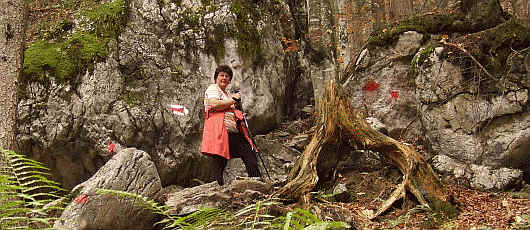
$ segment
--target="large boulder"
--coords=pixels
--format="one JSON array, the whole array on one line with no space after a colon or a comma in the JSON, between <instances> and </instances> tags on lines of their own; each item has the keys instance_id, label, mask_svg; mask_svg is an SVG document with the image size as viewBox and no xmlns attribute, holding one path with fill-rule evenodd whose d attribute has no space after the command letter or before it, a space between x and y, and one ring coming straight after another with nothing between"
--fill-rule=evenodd
<instances>
[{"instance_id":1,"label":"large boulder","mask_svg":"<svg viewBox=\"0 0 530 230\"><path fill-rule=\"evenodd\" d=\"M370 117L370 121L375 120L379 121L386 126L386 130L394 137L412 137L417 138L421 135L419 127L417 108L418 102L415 92L415 86L414 79L409 76L410 61L416 52L421 46L423 35L414 31L410 31L401 35L395 45L385 48L377 47L370 50L367 47L357 61L359 67L354 77L347 80L344 84L346 91L350 93L352 102L364 112L366 116Z\"/></svg>"},{"instance_id":2,"label":"large boulder","mask_svg":"<svg viewBox=\"0 0 530 230\"><path fill-rule=\"evenodd\" d=\"M59 220L55 223L54 228L76 230L88 229L111 230L137 230L152 229L156 216L149 210L137 204L136 205L134 200L125 198L110 194L97 194L98 189L106 189L126 192L140 195L152 199L158 199L162 188L160 179L155 166L150 157L146 152L132 148L128 148L121 151L115 155L89 179L75 187L72 193L77 195L76 199L64 210Z\"/></svg>"}]
</instances>

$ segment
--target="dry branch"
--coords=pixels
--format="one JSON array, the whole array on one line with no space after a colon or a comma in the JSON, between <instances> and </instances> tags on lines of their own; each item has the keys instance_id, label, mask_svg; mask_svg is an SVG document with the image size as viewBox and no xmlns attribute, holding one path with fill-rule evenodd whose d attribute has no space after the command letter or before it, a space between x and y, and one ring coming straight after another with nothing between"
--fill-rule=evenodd
<instances>
[{"instance_id":1,"label":"dry branch","mask_svg":"<svg viewBox=\"0 0 530 230\"><path fill-rule=\"evenodd\" d=\"M385 211L396 201L405 197L406 191L412 192L420 204L428 206L430 202L440 200L445 201L447 192L442 185L439 178L431 167L411 145L401 143L373 129L353 106L340 87L331 80L326 89L326 93L322 99L317 115L317 121L312 139L290 173L288 183L276 192L276 196L291 199L297 199L305 208L309 205L311 198L311 193L318 181L317 164L319 157L330 157L330 154L344 154L339 151L322 152L326 146L342 143L349 143L355 148L361 148L380 152L386 154L400 170L403 174L403 179L396 189L374 214L366 217L373 219Z\"/></svg>"}]
</instances>

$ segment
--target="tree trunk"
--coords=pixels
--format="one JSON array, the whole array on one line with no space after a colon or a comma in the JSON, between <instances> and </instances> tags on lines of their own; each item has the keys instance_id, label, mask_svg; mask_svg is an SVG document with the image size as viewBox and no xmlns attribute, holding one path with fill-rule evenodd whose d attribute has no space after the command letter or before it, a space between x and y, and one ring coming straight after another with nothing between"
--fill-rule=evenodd
<instances>
[{"instance_id":1,"label":"tree trunk","mask_svg":"<svg viewBox=\"0 0 530 230\"><path fill-rule=\"evenodd\" d=\"M17 103L18 79L23 67L23 54L25 41L24 37L25 29L26 7L25 0L2 0L0 4L0 74L0 99L0 148L15 150L16 111Z\"/></svg>"},{"instance_id":2,"label":"tree trunk","mask_svg":"<svg viewBox=\"0 0 530 230\"><path fill-rule=\"evenodd\" d=\"M311 199L310 193L318 182L317 163L320 157L331 158L330 154L344 154L339 151L321 151L331 145L338 145L342 143L349 143L353 147L376 151L386 154L403 173L403 179L401 183L391 195L374 214L366 217L373 219L385 211L397 200L404 198L406 191L411 192L421 204L429 206L430 202L447 201L447 192L442 185L440 180L431 167L411 145L401 143L373 129L353 106L340 87L334 81L330 81L321 100L317 115L318 120L314 127L314 134L311 141L289 174L288 183L274 194L280 197L299 200L303 206L307 207Z\"/></svg>"}]
</instances>

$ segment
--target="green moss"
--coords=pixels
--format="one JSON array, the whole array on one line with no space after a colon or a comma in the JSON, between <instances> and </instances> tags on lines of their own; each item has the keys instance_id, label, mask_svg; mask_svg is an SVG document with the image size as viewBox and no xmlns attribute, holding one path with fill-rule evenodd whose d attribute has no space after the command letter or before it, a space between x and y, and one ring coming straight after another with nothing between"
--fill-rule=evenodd
<instances>
[{"instance_id":1,"label":"green moss","mask_svg":"<svg viewBox=\"0 0 530 230\"><path fill-rule=\"evenodd\" d=\"M449 34L455 32L461 32L472 33L485 30L496 26L504 22L507 17L502 11L501 7L496 0L489 0L488 2L462 1L461 11L450 15L428 15L419 17L415 17L392 24L380 30L373 32L367 43L372 46L384 46L394 44L398 39L400 34L407 31L415 31L426 34L438 34L442 33Z\"/></svg>"},{"instance_id":2,"label":"green moss","mask_svg":"<svg viewBox=\"0 0 530 230\"><path fill-rule=\"evenodd\" d=\"M214 28L213 32L208 32L206 33L211 35L206 37L207 38L205 42L205 50L207 54L213 55L216 61L219 62L225 54L225 50L224 41L225 39L228 35L225 30L225 26L221 24L222 25L216 25Z\"/></svg>"},{"instance_id":3,"label":"green moss","mask_svg":"<svg viewBox=\"0 0 530 230\"><path fill-rule=\"evenodd\" d=\"M54 77L59 81L69 80L78 74L87 70L92 71L95 62L103 60L108 55L107 44L109 40L116 37L122 30L126 21L126 16L127 0L116 0L116 1L100 5L94 8L87 9L82 11L82 15L89 19L87 23L90 29L86 31L79 31L69 36L63 34L70 24L66 23L57 27L57 33L53 33L47 40L40 40L33 43L25 50L24 69L22 83L27 81L38 80L44 80L48 77ZM24 87L25 83L20 86Z\"/></svg>"},{"instance_id":4,"label":"green moss","mask_svg":"<svg viewBox=\"0 0 530 230\"><path fill-rule=\"evenodd\" d=\"M45 79L47 71L60 79L65 79L72 75L74 71L74 65L68 57L66 52L62 49L62 45L46 41L37 41L30 45L25 52L24 65L24 70L23 72L25 76L30 76L37 80Z\"/></svg>"},{"instance_id":5,"label":"green moss","mask_svg":"<svg viewBox=\"0 0 530 230\"><path fill-rule=\"evenodd\" d=\"M144 102L145 93L141 92L129 91L122 95L122 100L130 106L134 107L139 105Z\"/></svg>"},{"instance_id":6,"label":"green moss","mask_svg":"<svg viewBox=\"0 0 530 230\"><path fill-rule=\"evenodd\" d=\"M448 202L439 200L436 200L431 203L431 211L425 216L422 224L424 228L432 229L442 225L445 222L458 216L459 212L458 207Z\"/></svg>"},{"instance_id":7,"label":"green moss","mask_svg":"<svg viewBox=\"0 0 530 230\"><path fill-rule=\"evenodd\" d=\"M493 29L485 31L486 34L484 38L480 40L480 51L473 52L479 55L479 59L482 63L486 63L485 65L487 69L496 74L503 73L506 69L506 61L509 55L515 50L521 50L527 47L530 42L530 29L514 19L512 19L504 23Z\"/></svg>"},{"instance_id":8,"label":"green moss","mask_svg":"<svg viewBox=\"0 0 530 230\"><path fill-rule=\"evenodd\" d=\"M89 23L91 27L93 27L92 31L99 37L115 37L123 30L125 23L127 19L127 12L128 0L115 0L115 1L100 5L94 8L84 10L81 14L85 16L89 19Z\"/></svg>"},{"instance_id":9,"label":"green moss","mask_svg":"<svg viewBox=\"0 0 530 230\"><path fill-rule=\"evenodd\" d=\"M384 29L379 31L375 31L368 40L368 46L384 46L394 44L399 38L401 34L407 31L416 31L420 33L429 33L433 34L438 33L449 33L455 31L460 31L464 29L462 25L458 21L459 16L449 15L433 15L429 16L421 17L416 17L402 21L396 24L393 24Z\"/></svg>"},{"instance_id":10,"label":"green moss","mask_svg":"<svg viewBox=\"0 0 530 230\"><path fill-rule=\"evenodd\" d=\"M102 59L107 55L107 51L105 47L106 43L92 34L87 34L82 32L78 32L65 40L55 42L44 40L37 41L30 45L25 52L24 65L24 80L44 80L47 75L50 74L60 81L68 80L77 74L85 70L93 68L92 63Z\"/></svg>"},{"instance_id":11,"label":"green moss","mask_svg":"<svg viewBox=\"0 0 530 230\"><path fill-rule=\"evenodd\" d=\"M43 33L40 37L43 39L47 40L60 38L73 28L74 24L73 22L66 20L62 20L62 21L52 26L47 26L46 24L48 23L45 23L41 26L51 27L50 29L44 30L43 29Z\"/></svg>"},{"instance_id":12,"label":"green moss","mask_svg":"<svg viewBox=\"0 0 530 230\"><path fill-rule=\"evenodd\" d=\"M426 61L429 56L434 50L434 48L429 46L428 46L420 49L418 53L412 60L410 66L411 64L411 68L415 70L416 69Z\"/></svg>"},{"instance_id":13,"label":"green moss","mask_svg":"<svg viewBox=\"0 0 530 230\"><path fill-rule=\"evenodd\" d=\"M257 12L255 4L247 0L237 0L231 2L231 8L232 12L236 14L237 18L236 24L237 30L234 35L238 42L238 51L240 55L244 57L253 59L254 64L260 64L263 60L263 53L261 45L261 40L259 31L257 29L257 23L260 19L259 13Z\"/></svg>"}]
</instances>

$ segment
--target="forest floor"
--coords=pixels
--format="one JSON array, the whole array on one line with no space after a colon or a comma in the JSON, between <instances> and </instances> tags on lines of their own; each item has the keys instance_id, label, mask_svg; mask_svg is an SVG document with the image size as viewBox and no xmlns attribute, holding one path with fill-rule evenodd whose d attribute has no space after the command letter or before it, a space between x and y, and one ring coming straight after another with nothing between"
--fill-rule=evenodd
<instances>
[{"instance_id":1,"label":"forest floor","mask_svg":"<svg viewBox=\"0 0 530 230\"><path fill-rule=\"evenodd\" d=\"M375 211L379 206L391 193L401 178L399 170L388 163L387 166L375 171L363 172L353 169L342 171L338 176L338 182L345 185L348 190L348 197L340 199L344 202L338 202L331 199L318 199L312 204L324 209L328 206L338 206L350 210L354 217L355 228L360 229L482 229L530 229L530 185L525 185L517 190L501 192L490 192L473 190L455 181L443 181L453 200L452 203L456 204L456 212L446 213L441 209L434 207L430 209L420 206L412 195L408 195L406 199L396 202L390 209L374 220L362 219L363 213L369 210ZM272 131L268 136L285 143L294 136L292 127L296 122L290 121L285 123L277 130ZM299 130L308 130L311 126L311 120L298 121ZM419 152L426 151L420 146L416 146ZM331 218L327 217L321 216L321 218Z\"/></svg>"},{"instance_id":2,"label":"forest floor","mask_svg":"<svg viewBox=\"0 0 530 230\"><path fill-rule=\"evenodd\" d=\"M438 210L422 208L410 195L406 200L397 203L382 216L371 222L364 220L359 220L359 228L364 229L485 229L530 229L530 203L529 194L530 190L527 185L525 192L482 192L446 182L445 184L453 198L458 210L452 217ZM343 176L345 184L351 183L353 189L354 202L340 204L357 214L366 209L375 210L380 203L393 189L395 183L381 176L383 170L371 173L353 172Z\"/></svg>"}]
</instances>

